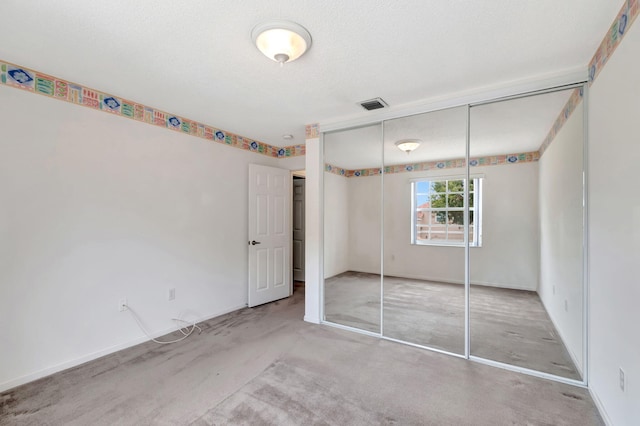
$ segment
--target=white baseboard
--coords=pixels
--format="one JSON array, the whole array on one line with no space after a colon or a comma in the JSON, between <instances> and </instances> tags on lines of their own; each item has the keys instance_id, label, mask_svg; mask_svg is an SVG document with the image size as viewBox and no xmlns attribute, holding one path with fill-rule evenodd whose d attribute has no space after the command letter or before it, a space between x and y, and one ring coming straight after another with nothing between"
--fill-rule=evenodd
<instances>
[{"instance_id":1,"label":"white baseboard","mask_svg":"<svg viewBox=\"0 0 640 426\"><path fill-rule=\"evenodd\" d=\"M78 366L85 363L127 348L152 340L145 336L138 338L91 353L78 358L54 365L38 371L1 383L0 384L0 393L13 388L39 379L64 370ZM246 307L246 305L240 305L240 306L229 308L196 320L197 324L226 314ZM178 330L178 325L164 330L155 332L151 334L152 338L156 338Z\"/></svg>"},{"instance_id":2,"label":"white baseboard","mask_svg":"<svg viewBox=\"0 0 640 426\"><path fill-rule=\"evenodd\" d=\"M590 385L588 389L591 396L603 420L607 426L613 426L613 424L608 415L601 401Z\"/></svg>"},{"instance_id":3,"label":"white baseboard","mask_svg":"<svg viewBox=\"0 0 640 426\"><path fill-rule=\"evenodd\" d=\"M324 276L325 281L326 280L335 277L344 273L352 271L349 269L345 270L343 270L343 271L331 274L328 274L328 276Z\"/></svg>"},{"instance_id":4,"label":"white baseboard","mask_svg":"<svg viewBox=\"0 0 640 426\"><path fill-rule=\"evenodd\" d=\"M575 367L578 371L582 378L584 376L582 364L578 362L577 358L573 350L567 345L567 341L565 338L561 329L557 324L553 316L551 316L547 307L542 297L540 297L541 303L554 327L563 344L570 356L573 362Z\"/></svg>"},{"instance_id":5,"label":"white baseboard","mask_svg":"<svg viewBox=\"0 0 640 426\"><path fill-rule=\"evenodd\" d=\"M440 283L464 285L464 280L453 280L449 278L431 277L410 274L385 271L385 276L400 278L405 278ZM510 284L498 283L479 281L471 281L471 285L509 289L515 290L536 291L536 289ZM369 273L379 275L379 271L374 272L350 269L350 270L344 272L350 272ZM335 276L340 274L336 274Z\"/></svg>"}]
</instances>

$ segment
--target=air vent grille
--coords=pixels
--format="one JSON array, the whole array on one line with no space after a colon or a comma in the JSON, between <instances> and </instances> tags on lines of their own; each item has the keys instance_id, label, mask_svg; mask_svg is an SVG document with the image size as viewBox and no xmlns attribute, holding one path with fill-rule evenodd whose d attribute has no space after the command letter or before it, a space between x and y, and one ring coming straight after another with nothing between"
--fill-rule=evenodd
<instances>
[{"instance_id":1,"label":"air vent grille","mask_svg":"<svg viewBox=\"0 0 640 426\"><path fill-rule=\"evenodd\" d=\"M360 105L365 109L369 111L384 108L388 106L388 105L383 99L379 98L369 100L361 102L360 101Z\"/></svg>"}]
</instances>

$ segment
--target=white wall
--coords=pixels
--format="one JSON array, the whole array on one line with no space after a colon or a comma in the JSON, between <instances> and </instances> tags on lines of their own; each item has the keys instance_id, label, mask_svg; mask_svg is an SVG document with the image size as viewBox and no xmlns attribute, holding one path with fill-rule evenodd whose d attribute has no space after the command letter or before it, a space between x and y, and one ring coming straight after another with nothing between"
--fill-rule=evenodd
<instances>
[{"instance_id":1,"label":"white wall","mask_svg":"<svg viewBox=\"0 0 640 426\"><path fill-rule=\"evenodd\" d=\"M582 102L575 110L543 155L539 162L540 248L540 284L538 292L547 311L579 370L583 371L583 209L583 107Z\"/></svg>"},{"instance_id":2,"label":"white wall","mask_svg":"<svg viewBox=\"0 0 640 426\"><path fill-rule=\"evenodd\" d=\"M323 144L321 138L315 137L306 139L305 169L306 173L305 190L305 309L304 320L313 323L321 323L321 285L323 273L322 251L323 237L323 225L322 221L323 213L323 194L322 190L323 174Z\"/></svg>"},{"instance_id":3,"label":"white wall","mask_svg":"<svg viewBox=\"0 0 640 426\"><path fill-rule=\"evenodd\" d=\"M350 251L349 238L349 213L350 204L348 188L348 179L342 176L326 172L324 172L324 189L325 193L324 202L324 277L329 278L333 276L349 270L349 255Z\"/></svg>"},{"instance_id":4,"label":"white wall","mask_svg":"<svg viewBox=\"0 0 640 426\"><path fill-rule=\"evenodd\" d=\"M470 271L471 283L537 291L539 275L539 239L538 216L538 174L539 166L537 162L473 168L473 173L481 173L485 175L483 183L483 226L482 248L471 248L470 253Z\"/></svg>"},{"instance_id":5,"label":"white wall","mask_svg":"<svg viewBox=\"0 0 640 426\"><path fill-rule=\"evenodd\" d=\"M640 323L640 310L638 306L640 299L640 199L638 195L638 168L640 156L640 133L638 129L640 114L640 86L637 79L640 73L640 23L636 22L611 57L591 87L589 102L589 242L590 319L590 389L603 406L612 425L640 425L640 333L637 328ZM619 390L618 367L625 369L627 384L626 393Z\"/></svg>"},{"instance_id":6,"label":"white wall","mask_svg":"<svg viewBox=\"0 0 640 426\"><path fill-rule=\"evenodd\" d=\"M245 306L247 299L247 175L249 162L278 166L277 160L226 146L10 88L0 87L0 278L0 340L1 344L0 389L4 389L132 344L146 340L128 312L118 312L117 301L125 296L153 333L174 328L171 318L181 313L192 319L209 317ZM176 288L176 301L166 301L169 287Z\"/></svg>"},{"instance_id":7,"label":"white wall","mask_svg":"<svg viewBox=\"0 0 640 426\"><path fill-rule=\"evenodd\" d=\"M291 157L278 159L275 163L275 167L277 167L294 171L299 170L304 170L306 166L305 165L305 156L299 156L295 157Z\"/></svg>"},{"instance_id":8,"label":"white wall","mask_svg":"<svg viewBox=\"0 0 640 426\"><path fill-rule=\"evenodd\" d=\"M537 289L539 264L538 258L537 163L514 164L472 168L472 173L484 175L483 192L483 247L471 248L471 283L531 290ZM436 171L390 174L384 176L385 230L385 274L390 275L450 282L464 283L464 251L462 247L420 246L411 244L411 179L439 176L462 176L465 169L450 169L443 172ZM380 177L350 177L350 198L353 202L350 211L351 270L379 273L379 233L380 215Z\"/></svg>"},{"instance_id":9,"label":"white wall","mask_svg":"<svg viewBox=\"0 0 640 426\"><path fill-rule=\"evenodd\" d=\"M354 177L348 178L349 202L348 218L349 224L349 270L369 273L380 274L381 268L381 241L382 223L381 202L382 180L380 175L365 177Z\"/></svg>"}]
</instances>

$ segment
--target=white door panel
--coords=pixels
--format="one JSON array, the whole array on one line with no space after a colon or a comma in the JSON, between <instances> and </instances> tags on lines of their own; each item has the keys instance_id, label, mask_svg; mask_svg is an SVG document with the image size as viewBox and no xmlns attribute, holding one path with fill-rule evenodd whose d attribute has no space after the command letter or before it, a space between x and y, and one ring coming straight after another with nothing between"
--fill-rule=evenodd
<instances>
[{"instance_id":1,"label":"white door panel","mask_svg":"<svg viewBox=\"0 0 640 426\"><path fill-rule=\"evenodd\" d=\"M288 170L258 165L249 164L249 233L249 274L248 305L252 307L290 296L292 288L290 278L291 229L290 210L291 191L290 174Z\"/></svg>"}]
</instances>

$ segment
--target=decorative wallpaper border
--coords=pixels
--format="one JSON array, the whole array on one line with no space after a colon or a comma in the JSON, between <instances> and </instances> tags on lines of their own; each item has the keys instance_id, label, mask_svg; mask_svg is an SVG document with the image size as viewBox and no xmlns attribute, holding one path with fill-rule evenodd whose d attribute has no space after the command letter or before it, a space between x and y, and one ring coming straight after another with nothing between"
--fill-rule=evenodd
<instances>
[{"instance_id":1,"label":"decorative wallpaper border","mask_svg":"<svg viewBox=\"0 0 640 426\"><path fill-rule=\"evenodd\" d=\"M582 101L584 94L583 86L575 89L567 102L561 111L558 117L549 131L539 149L539 156L541 157L546 150L553 141L564 125L568 120L576 108Z\"/></svg>"},{"instance_id":2,"label":"decorative wallpaper border","mask_svg":"<svg viewBox=\"0 0 640 426\"><path fill-rule=\"evenodd\" d=\"M592 84L628 31L639 14L639 0L626 0L600 45L589 64L589 83Z\"/></svg>"},{"instance_id":3,"label":"decorative wallpaper border","mask_svg":"<svg viewBox=\"0 0 640 426\"><path fill-rule=\"evenodd\" d=\"M588 67L589 73L589 85L592 85L595 80L606 64L636 19L640 12L639 0L626 0L590 62ZM544 153L583 98L583 89L581 88L575 90L571 97L565 106L539 149L540 157Z\"/></svg>"},{"instance_id":4,"label":"decorative wallpaper border","mask_svg":"<svg viewBox=\"0 0 640 426\"><path fill-rule=\"evenodd\" d=\"M275 146L240 136L224 130L128 100L23 67L0 60L0 84L12 87L116 115L197 137L202 138L222 144L276 158L285 158L305 155L305 145L301 144L282 147Z\"/></svg>"},{"instance_id":5,"label":"decorative wallpaper border","mask_svg":"<svg viewBox=\"0 0 640 426\"><path fill-rule=\"evenodd\" d=\"M626 0L622 7L589 64L589 84L592 85L596 78L623 38L637 17L639 12L638 0ZM583 87L575 90L543 142L539 150L541 156L552 142L563 126L568 120L575 109L583 99Z\"/></svg>"},{"instance_id":6,"label":"decorative wallpaper border","mask_svg":"<svg viewBox=\"0 0 640 426\"><path fill-rule=\"evenodd\" d=\"M320 134L319 130L319 126L318 122L313 124L309 124L305 126L305 140L319 138L319 134Z\"/></svg>"},{"instance_id":7,"label":"decorative wallpaper border","mask_svg":"<svg viewBox=\"0 0 640 426\"><path fill-rule=\"evenodd\" d=\"M437 161L387 166L383 168L373 168L350 170L345 169L326 163L324 170L327 172L346 177L365 177L383 174L391 174L435 170L440 170L465 167L466 163L466 159L455 159L453 160ZM538 161L540 156L538 151L523 153L471 158L469 162L471 167L504 165L534 162Z\"/></svg>"},{"instance_id":8,"label":"decorative wallpaper border","mask_svg":"<svg viewBox=\"0 0 640 426\"><path fill-rule=\"evenodd\" d=\"M276 158L283 158L306 155L306 146L302 144L280 147L246 138L202 123L112 95L4 61L0 61L0 84L65 101L175 131ZM589 64L589 85L593 83L640 13L639 0L626 0ZM583 98L583 92L581 87L574 92L550 130L537 153L537 160L546 150ZM394 166L392 171L385 170L386 173L400 173L402 168L412 168L404 171L427 170L433 168L432 162ZM380 173L380 169L347 170L328 165L331 172L348 176L351 171L357 176ZM318 124L312 124L305 127L305 139L319 138ZM519 158L523 155L533 155L534 153L514 154ZM511 158L512 155L486 158Z\"/></svg>"},{"instance_id":9,"label":"decorative wallpaper border","mask_svg":"<svg viewBox=\"0 0 640 426\"><path fill-rule=\"evenodd\" d=\"M589 64L589 85L593 83L640 13L640 0L626 0ZM537 153L518 154L518 155L537 154L536 162L541 157L571 116L584 97L584 89L580 87L575 89L543 141ZM367 176L380 174L380 169L366 169L353 171L341 169L327 164L324 170L351 177L353 172L355 176ZM432 163L423 163L416 165L406 165L394 166L394 170L398 168L409 168L418 167L413 170L404 170L408 171L433 169ZM464 167L464 160L452 160L456 161L462 161L462 165L453 167ZM397 173L398 171L388 172L385 168L385 173ZM475 166L472 159L471 166Z\"/></svg>"},{"instance_id":10,"label":"decorative wallpaper border","mask_svg":"<svg viewBox=\"0 0 640 426\"><path fill-rule=\"evenodd\" d=\"M352 171L332 165L328 163L325 163L324 170L326 172L327 172L341 176L348 177L349 173L353 173L355 171Z\"/></svg>"}]
</instances>

